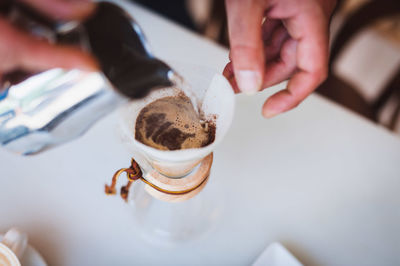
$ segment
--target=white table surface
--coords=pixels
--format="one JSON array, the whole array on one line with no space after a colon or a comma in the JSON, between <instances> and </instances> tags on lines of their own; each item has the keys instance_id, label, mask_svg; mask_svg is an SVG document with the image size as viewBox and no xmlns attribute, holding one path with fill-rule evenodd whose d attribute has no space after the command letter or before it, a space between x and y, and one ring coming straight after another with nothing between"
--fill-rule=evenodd
<instances>
[{"instance_id":1,"label":"white table surface","mask_svg":"<svg viewBox=\"0 0 400 266\"><path fill-rule=\"evenodd\" d=\"M235 119L230 132L216 151L211 177L225 183L223 216L216 225L214 232L194 241L171 248L150 245L138 237L132 227L132 216L120 198L104 196L103 187L115 170L129 163L129 154L120 142L115 131L115 112L102 120L80 139L48 152L33 157L20 157L1 150L0 207L0 233L15 225L28 232L31 244L39 250L51 265L210 265L250 265L267 245L275 241L281 242L306 265L400 265L400 138L316 95L310 97L296 110L267 121L260 116L262 102L276 88L252 97L238 96ZM157 54L163 58L194 62L214 67L220 71L228 59L226 50L130 3L127 7L142 26Z\"/></svg>"}]
</instances>

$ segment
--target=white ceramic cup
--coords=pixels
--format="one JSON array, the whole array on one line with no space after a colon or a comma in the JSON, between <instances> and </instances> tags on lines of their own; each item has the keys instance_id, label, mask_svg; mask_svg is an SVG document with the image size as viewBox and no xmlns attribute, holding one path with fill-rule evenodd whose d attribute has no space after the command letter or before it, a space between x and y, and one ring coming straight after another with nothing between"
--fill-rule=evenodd
<instances>
[{"instance_id":1,"label":"white ceramic cup","mask_svg":"<svg viewBox=\"0 0 400 266\"><path fill-rule=\"evenodd\" d=\"M27 246L28 238L26 234L22 232L15 228L11 228L4 236L0 244L0 266L20 266L21 264L19 260L22 257Z\"/></svg>"}]
</instances>

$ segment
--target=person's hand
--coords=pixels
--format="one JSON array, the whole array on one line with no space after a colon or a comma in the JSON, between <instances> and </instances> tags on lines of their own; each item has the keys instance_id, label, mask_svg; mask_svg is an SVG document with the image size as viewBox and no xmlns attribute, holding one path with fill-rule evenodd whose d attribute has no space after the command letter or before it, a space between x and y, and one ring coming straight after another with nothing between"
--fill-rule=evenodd
<instances>
[{"instance_id":1,"label":"person's hand","mask_svg":"<svg viewBox=\"0 0 400 266\"><path fill-rule=\"evenodd\" d=\"M79 68L85 70L93 70L97 69L97 62L85 53L76 48L68 46L54 45L21 31L10 24L5 18L0 16L0 81L2 75L17 69L28 71L40 71L55 67L70 68ZM56 20L80 19L88 15L94 8L94 4L88 1L82 0L67 1L65 0L24 0L24 2L43 14Z\"/></svg>"},{"instance_id":2,"label":"person's hand","mask_svg":"<svg viewBox=\"0 0 400 266\"><path fill-rule=\"evenodd\" d=\"M224 74L232 84L236 92L241 91L248 94L252 94L262 89L276 84L290 78L287 88L271 96L264 104L262 114L268 118L289 110L295 107L309 95L327 76L328 55L329 21L337 0L226 0L230 42L230 56L231 62L224 68Z\"/></svg>"}]
</instances>

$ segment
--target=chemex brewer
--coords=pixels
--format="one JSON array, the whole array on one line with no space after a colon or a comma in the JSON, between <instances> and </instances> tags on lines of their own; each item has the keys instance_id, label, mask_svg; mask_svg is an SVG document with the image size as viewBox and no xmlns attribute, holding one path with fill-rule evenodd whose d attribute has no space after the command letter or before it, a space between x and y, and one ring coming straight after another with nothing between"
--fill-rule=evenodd
<instances>
[{"instance_id":1,"label":"chemex brewer","mask_svg":"<svg viewBox=\"0 0 400 266\"><path fill-rule=\"evenodd\" d=\"M229 83L223 76L208 68L186 63L171 62L172 67L177 70L190 85L189 94L184 96L179 88L172 86L153 91L140 101L133 101L120 110L120 131L123 144L130 152L132 157L131 166L119 169L112 178L112 182L105 185L105 192L112 195L118 193L117 188L121 182L120 192L121 196L132 208L140 233L147 232L145 239L156 238L156 242L164 240L168 242L183 239L189 239L196 233L203 232L211 222L210 215L217 203L220 194L215 197L209 194L215 186L205 186L210 179L211 168L213 161L213 152L215 148L222 140L228 131L232 122L234 109L234 93ZM199 138L192 142L184 143L191 137L195 138L196 129L213 138L207 139ZM199 113L195 115L189 103L198 100ZM146 130L146 125L158 120L158 126L153 129L150 125ZM172 106L177 105L182 108L180 114L176 114ZM169 144L169 136L178 134L179 141L175 139ZM150 141L145 141L141 139L145 134ZM192 126L194 131L184 131ZM165 110L170 110L168 119ZM126 173L126 178L121 174ZM191 97L196 98L189 101ZM142 122L147 119L151 121Z\"/></svg>"}]
</instances>

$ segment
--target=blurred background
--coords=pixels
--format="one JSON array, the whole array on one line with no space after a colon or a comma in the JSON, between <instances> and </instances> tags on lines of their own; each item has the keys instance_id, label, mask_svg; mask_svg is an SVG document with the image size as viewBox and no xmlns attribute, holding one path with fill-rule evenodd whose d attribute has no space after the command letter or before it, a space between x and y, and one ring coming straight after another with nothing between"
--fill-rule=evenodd
<instances>
[{"instance_id":1,"label":"blurred background","mask_svg":"<svg viewBox=\"0 0 400 266\"><path fill-rule=\"evenodd\" d=\"M317 93L329 98L363 116L390 129L400 135L400 0L341 0L338 4L331 23L331 42L330 71L328 79L317 89ZM140 4L174 21L215 41L224 46L229 47L228 35L224 1L220 0L135 0Z\"/></svg>"}]
</instances>

